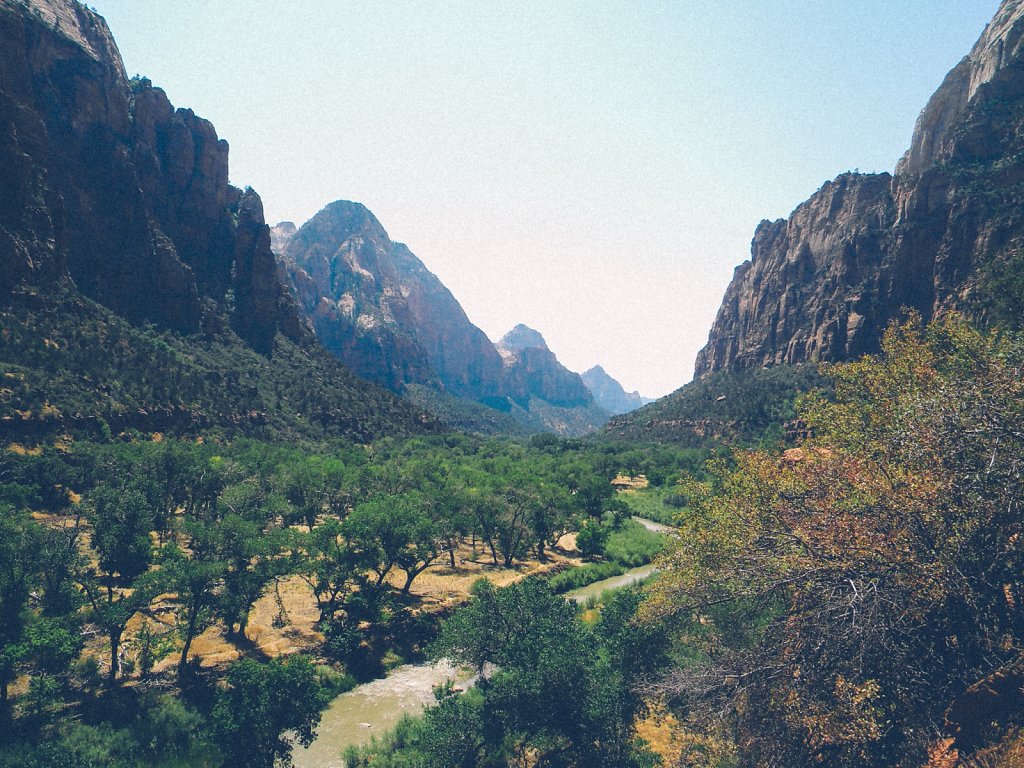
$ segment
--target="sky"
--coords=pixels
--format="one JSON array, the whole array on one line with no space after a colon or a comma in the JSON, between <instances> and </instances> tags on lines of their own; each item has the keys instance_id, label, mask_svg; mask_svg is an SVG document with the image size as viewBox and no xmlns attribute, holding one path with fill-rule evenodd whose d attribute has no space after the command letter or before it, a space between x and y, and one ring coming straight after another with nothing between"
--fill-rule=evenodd
<instances>
[{"instance_id":1,"label":"sky","mask_svg":"<svg viewBox=\"0 0 1024 768\"><path fill-rule=\"evenodd\" d=\"M826 181L847 170L891 171L909 144L915 119L944 76L971 47L999 5L998 0L548 0L485 2L474 0L88 0L108 20L130 74L142 74L164 89L173 103L209 119L229 145L231 183L257 189L269 220L302 223L334 199L361 201L374 212L393 240L405 243L448 286L474 323L495 340L519 322L538 329L564 365L581 372L599 363L628 389L659 397L688 382L734 268L746 259L757 222L785 217Z\"/></svg>"}]
</instances>

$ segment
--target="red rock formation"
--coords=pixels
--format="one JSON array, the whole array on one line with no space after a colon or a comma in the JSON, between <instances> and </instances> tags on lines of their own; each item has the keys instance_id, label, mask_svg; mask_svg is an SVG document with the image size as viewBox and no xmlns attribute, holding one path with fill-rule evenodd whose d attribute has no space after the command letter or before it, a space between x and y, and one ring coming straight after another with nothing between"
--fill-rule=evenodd
<instances>
[{"instance_id":1,"label":"red rock formation","mask_svg":"<svg viewBox=\"0 0 1024 768\"><path fill-rule=\"evenodd\" d=\"M188 110L174 110L164 93L144 79L129 80L104 19L73 0L0 0L0 175L4 180L4 194L0 196L0 296L24 284L41 285L70 277L81 291L131 320L151 322L188 333L200 330L203 297L227 307L231 288L236 293L231 324L253 347L266 352L280 323L295 325L283 301L258 197L228 185L228 147L211 125Z\"/></svg>"},{"instance_id":2,"label":"red rock formation","mask_svg":"<svg viewBox=\"0 0 1024 768\"><path fill-rule=\"evenodd\" d=\"M280 254L282 266L321 342L343 362L364 377L397 391L411 383L442 389L459 398L482 401L501 397L502 360L484 333L470 322L456 299L405 245L392 242L374 215L361 204L338 200L323 209L295 233L277 240L285 243Z\"/></svg>"},{"instance_id":3,"label":"red rock formation","mask_svg":"<svg viewBox=\"0 0 1024 768\"><path fill-rule=\"evenodd\" d=\"M1024 234L1024 220L1020 215L1024 194L1024 7L1020 0L1006 0L974 49L948 76L921 115L910 148L893 176L845 174L826 184L786 220L761 223L754 236L750 260L737 268L705 347L697 358L696 375L818 360L844 360L878 350L882 330L906 308L915 309L926 319L953 308L975 311L970 298L988 266L1019 252Z\"/></svg>"}]
</instances>

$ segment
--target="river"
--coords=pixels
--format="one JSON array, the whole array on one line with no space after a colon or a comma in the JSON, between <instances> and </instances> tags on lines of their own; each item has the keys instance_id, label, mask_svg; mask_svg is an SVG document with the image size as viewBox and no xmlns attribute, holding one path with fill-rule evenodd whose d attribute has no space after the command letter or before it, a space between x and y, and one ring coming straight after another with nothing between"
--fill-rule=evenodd
<instances>
[{"instance_id":1,"label":"river","mask_svg":"<svg viewBox=\"0 0 1024 768\"><path fill-rule=\"evenodd\" d=\"M341 752L345 747L366 744L374 735L381 736L396 725L403 714L417 714L434 701L433 688L449 680L455 680L465 687L472 684L471 674L456 669L447 661L432 664L403 665L393 670L387 677L363 684L335 698L323 712L316 740L307 748L296 745L292 755L295 768L344 768ZM567 593L564 597L583 603L591 596L643 580L655 570L653 564L648 564ZM666 533L672 529L667 526L641 518L633 518L651 530Z\"/></svg>"},{"instance_id":2,"label":"river","mask_svg":"<svg viewBox=\"0 0 1024 768\"><path fill-rule=\"evenodd\" d=\"M454 680L466 685L472 682L469 674L462 672L446 661L433 664L404 665L392 670L387 677L366 683L336 697L322 714L317 737L308 749L296 745L293 751L293 761L296 768L344 768L341 752L345 747L366 744L374 735L381 736L396 725L403 714L417 714L434 701L433 688L449 680Z\"/></svg>"}]
</instances>

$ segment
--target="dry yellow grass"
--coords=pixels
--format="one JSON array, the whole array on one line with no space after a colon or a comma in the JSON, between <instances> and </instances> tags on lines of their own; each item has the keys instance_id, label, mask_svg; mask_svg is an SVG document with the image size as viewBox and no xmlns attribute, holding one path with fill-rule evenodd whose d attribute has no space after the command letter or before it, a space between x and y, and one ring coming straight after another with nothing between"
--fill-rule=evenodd
<instances>
[{"instance_id":1,"label":"dry yellow grass","mask_svg":"<svg viewBox=\"0 0 1024 768\"><path fill-rule=\"evenodd\" d=\"M547 563L531 560L517 562L513 568L496 567L490 563L490 556L478 547L476 559L469 545L462 548L456 554L457 567L453 572L446 557L421 574L414 582L410 592L419 610L430 611L444 610L469 600L471 586L480 578L485 578L498 586L506 586L528 576L580 564L569 545L573 544L573 538L563 537L557 549L550 551ZM245 637L260 653L274 657L309 651L324 640L316 628L319 612L310 587L297 575L281 580L276 594L272 587L255 603ZM230 662L242 656L239 647L229 640L221 626L217 625L207 629L193 641L189 658L198 659L202 667L216 667ZM389 575L389 583L399 588L404 581L404 573L397 571ZM157 671L167 669L177 662L177 655L173 655L157 666ZM143 622L137 618L129 627L127 636L133 637Z\"/></svg>"},{"instance_id":2,"label":"dry yellow grass","mask_svg":"<svg viewBox=\"0 0 1024 768\"><path fill-rule=\"evenodd\" d=\"M639 490L647 488L649 484L648 478L644 475L631 476L623 475L618 475L610 482L617 490Z\"/></svg>"},{"instance_id":3,"label":"dry yellow grass","mask_svg":"<svg viewBox=\"0 0 1024 768\"><path fill-rule=\"evenodd\" d=\"M22 455L37 456L41 455L43 450L41 446L37 446L29 448L19 443L10 443L7 447L8 451L17 455Z\"/></svg>"},{"instance_id":4,"label":"dry yellow grass","mask_svg":"<svg viewBox=\"0 0 1024 768\"><path fill-rule=\"evenodd\" d=\"M662 758L664 765L670 766L678 764L682 753L682 748L676 736L678 723L673 716L659 707L653 707L647 717L639 720L635 723L636 735L645 740L654 752Z\"/></svg>"}]
</instances>

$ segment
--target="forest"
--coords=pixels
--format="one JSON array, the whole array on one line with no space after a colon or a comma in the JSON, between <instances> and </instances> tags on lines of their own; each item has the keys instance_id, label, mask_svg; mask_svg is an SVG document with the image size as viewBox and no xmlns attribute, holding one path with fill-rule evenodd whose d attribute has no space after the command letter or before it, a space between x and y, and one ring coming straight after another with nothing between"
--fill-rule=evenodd
<instances>
[{"instance_id":1,"label":"forest","mask_svg":"<svg viewBox=\"0 0 1024 768\"><path fill-rule=\"evenodd\" d=\"M695 449L597 439L485 438L456 433L379 439L364 444L342 437L316 441L130 432L103 439L67 435L48 444L10 444L0 456L0 708L1 766L289 765L294 749L313 740L322 708L337 694L405 662L447 657L477 675L468 691L442 685L432 707L344 757L348 766L893 766L946 765L968 754L985 766L1019 748L1022 622L1024 550L1021 527L1024 338L1012 333L982 333L955 317L925 327L914 317L888 330L881 355L821 368L830 385L801 396L795 408L806 437ZM657 557L654 578L580 605L557 594ZM271 624L288 633L297 593L310 613L310 630L286 648L267 647L252 623L258 604L277 606ZM465 592L440 601L418 585L441 571L475 581ZM662 538L630 520L635 513L673 523L673 535ZM612 480L642 477L646 487L618 492ZM210 637L230 652L219 661L211 656Z\"/></svg>"}]
</instances>

